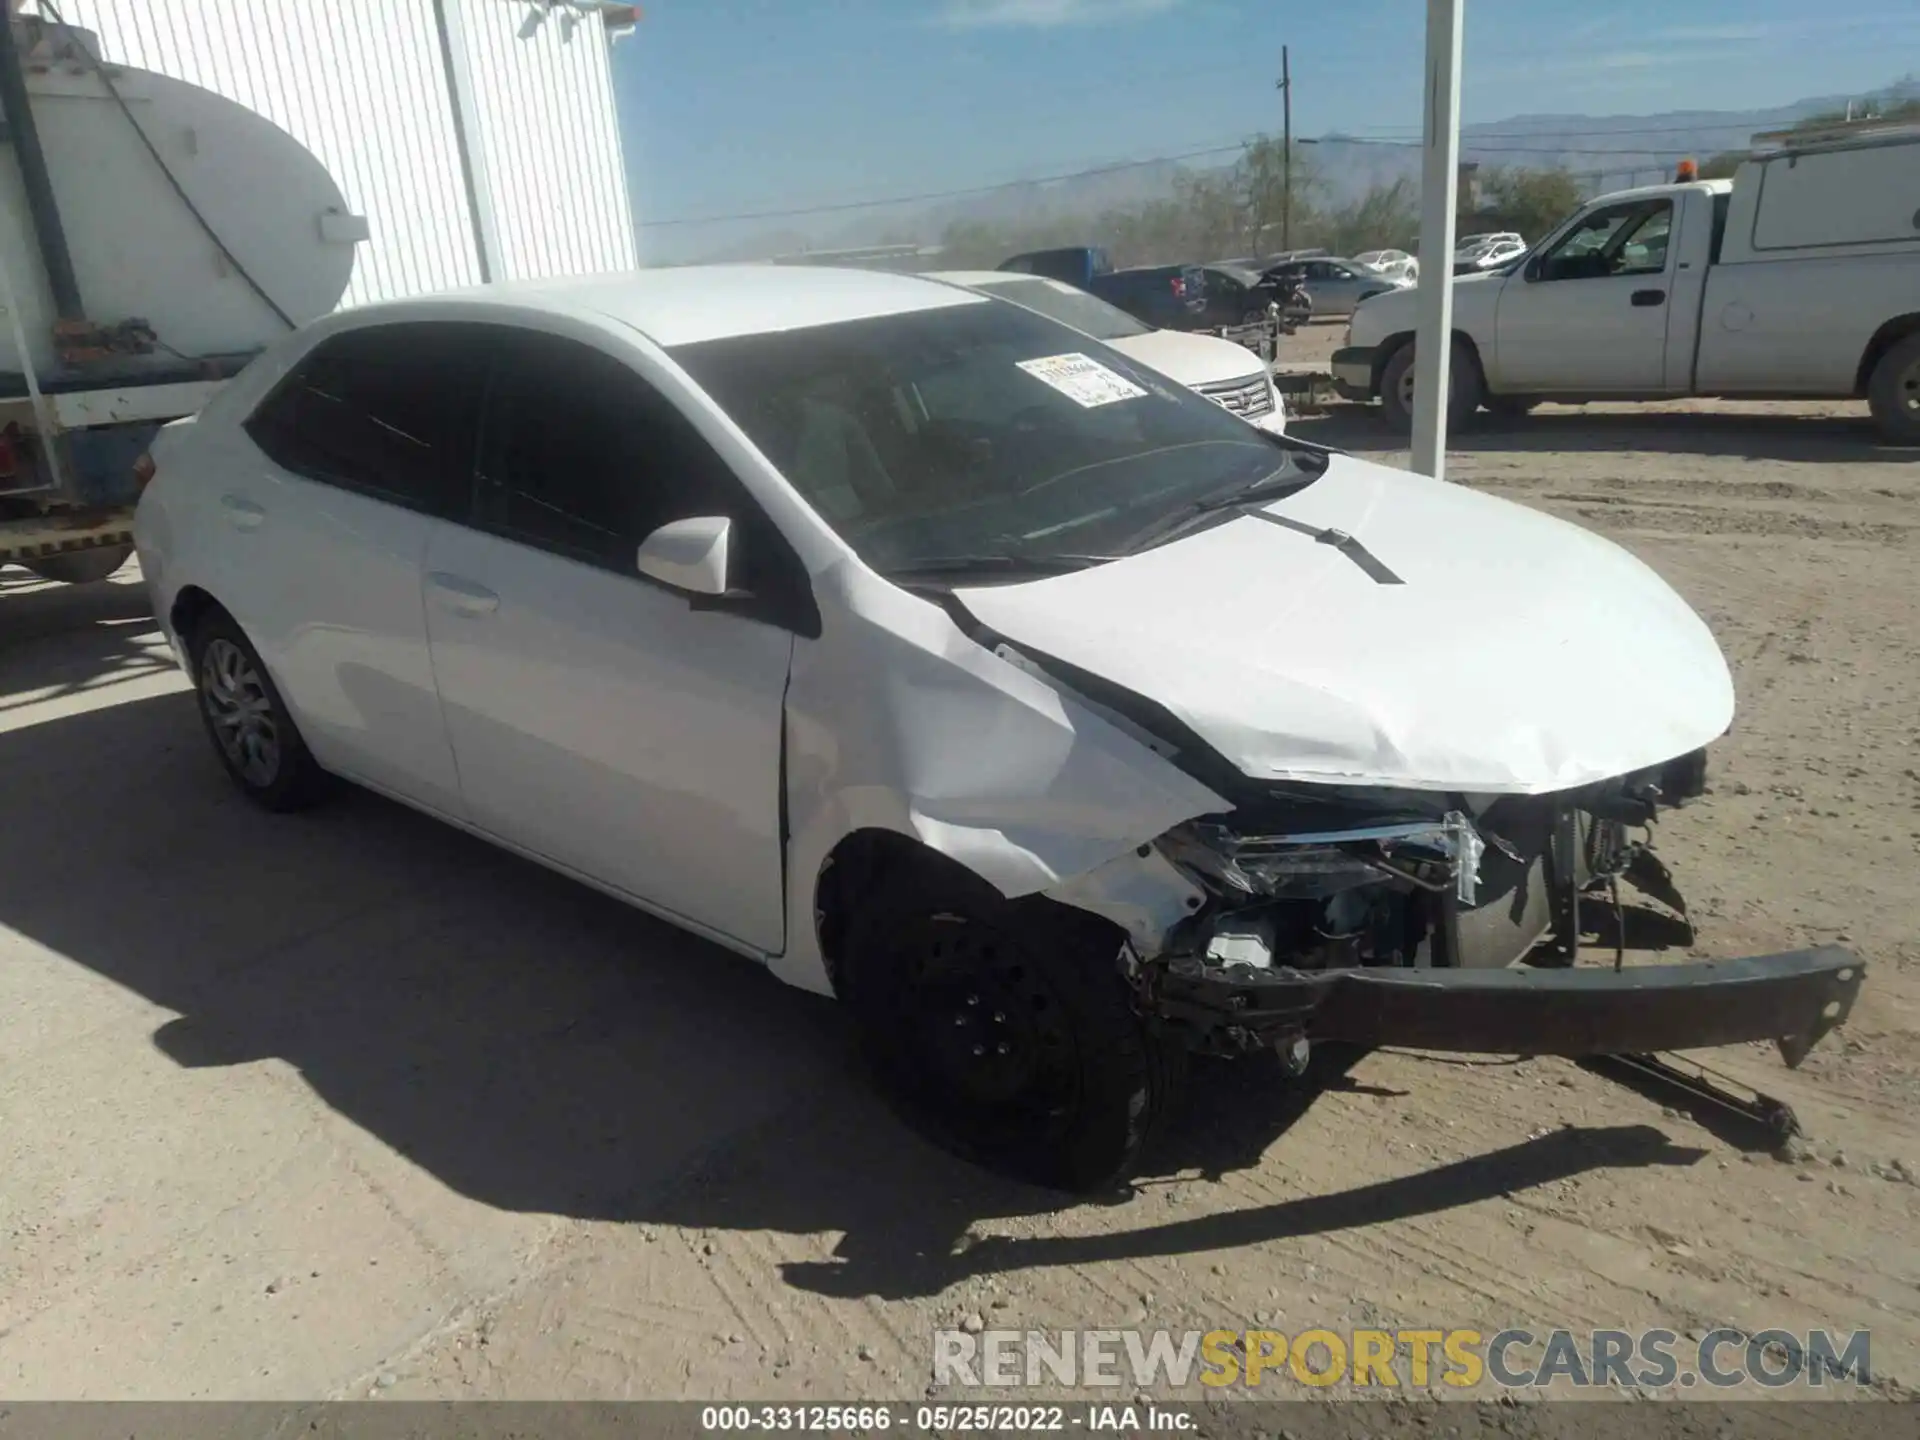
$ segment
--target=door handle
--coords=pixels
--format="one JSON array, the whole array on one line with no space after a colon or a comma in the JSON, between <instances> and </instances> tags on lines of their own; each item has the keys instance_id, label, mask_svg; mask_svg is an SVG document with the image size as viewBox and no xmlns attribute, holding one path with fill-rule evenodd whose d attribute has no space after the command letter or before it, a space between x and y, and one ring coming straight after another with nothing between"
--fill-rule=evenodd
<instances>
[{"instance_id":1,"label":"door handle","mask_svg":"<svg viewBox=\"0 0 1920 1440\"><path fill-rule=\"evenodd\" d=\"M220 504L230 523L237 529L249 531L258 527L266 519L266 512L263 507L241 495L228 493L221 496Z\"/></svg>"},{"instance_id":2,"label":"door handle","mask_svg":"<svg viewBox=\"0 0 1920 1440\"><path fill-rule=\"evenodd\" d=\"M499 606L499 596L493 591L470 580L442 572L432 572L427 577L427 584L448 609L458 614L476 616L493 613Z\"/></svg>"},{"instance_id":3,"label":"door handle","mask_svg":"<svg viewBox=\"0 0 1920 1440\"><path fill-rule=\"evenodd\" d=\"M1661 305L1665 298L1665 291L1657 289L1646 289L1632 292L1631 299L1631 304L1636 307L1655 307Z\"/></svg>"}]
</instances>

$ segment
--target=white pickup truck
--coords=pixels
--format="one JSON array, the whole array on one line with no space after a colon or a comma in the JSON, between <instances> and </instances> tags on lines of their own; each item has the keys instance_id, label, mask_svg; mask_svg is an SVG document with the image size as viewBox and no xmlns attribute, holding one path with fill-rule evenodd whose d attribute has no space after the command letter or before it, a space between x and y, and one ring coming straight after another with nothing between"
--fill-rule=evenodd
<instances>
[{"instance_id":1,"label":"white pickup truck","mask_svg":"<svg viewBox=\"0 0 1920 1440\"><path fill-rule=\"evenodd\" d=\"M1756 138L1756 151L1731 180L1688 181L1612 193L1591 201L1526 253L1486 274L1455 280L1449 423L1463 425L1482 405L1497 413L1520 413L1542 401L1655 400L1686 396L1781 399L1866 398L1881 432L1895 443L1920 444L1920 125ZM1361 303L1332 365L1336 389L1349 400L1380 401L1383 418L1401 430L1410 429L1417 294L1403 289Z\"/></svg>"}]
</instances>

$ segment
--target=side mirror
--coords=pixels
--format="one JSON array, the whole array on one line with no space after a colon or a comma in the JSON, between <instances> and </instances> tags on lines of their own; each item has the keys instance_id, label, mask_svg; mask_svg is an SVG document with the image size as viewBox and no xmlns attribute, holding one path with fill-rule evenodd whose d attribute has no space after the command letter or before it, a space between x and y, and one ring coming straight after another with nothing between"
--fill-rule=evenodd
<instances>
[{"instance_id":1,"label":"side mirror","mask_svg":"<svg viewBox=\"0 0 1920 1440\"><path fill-rule=\"evenodd\" d=\"M637 549L636 567L640 574L695 595L718 596L728 593L729 550L731 519L720 516L701 516L669 522L651 533Z\"/></svg>"}]
</instances>

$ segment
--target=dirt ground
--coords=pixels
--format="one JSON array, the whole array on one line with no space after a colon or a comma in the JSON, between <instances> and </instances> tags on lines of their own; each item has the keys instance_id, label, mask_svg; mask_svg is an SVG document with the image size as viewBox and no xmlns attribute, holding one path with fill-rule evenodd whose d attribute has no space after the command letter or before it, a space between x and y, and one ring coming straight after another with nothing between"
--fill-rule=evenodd
<instances>
[{"instance_id":1,"label":"dirt ground","mask_svg":"<svg viewBox=\"0 0 1920 1440\"><path fill-rule=\"evenodd\" d=\"M1883 1389L1920 1385L1920 620L1920 457L1878 447L1858 406L1680 405L1562 410L1459 437L1450 477L1597 527L1648 560L1706 615L1733 663L1741 702L1735 732L1716 748L1709 797L1662 826L1661 847L1696 907L1702 954L1735 955L1839 941L1868 961L1867 989L1850 1025L1790 1074L1764 1046L1715 1054L1714 1065L1793 1104L1811 1153L1780 1161L1706 1112L1684 1113L1568 1064L1374 1053L1290 1090L1257 1065L1209 1075L1137 1188L1109 1203L1076 1204L986 1178L905 1134L863 1085L833 1006L782 988L743 962L408 812L362 794L298 820L256 815L221 782L146 612L137 578L71 592L6 580L0 612L0 1397L838 1398L924 1394L935 1327L1352 1327L1869 1329ZM1345 410L1298 420L1299 433L1392 462L1404 459L1367 416ZM1331 350L1341 325L1298 336L1297 356Z\"/></svg>"}]
</instances>

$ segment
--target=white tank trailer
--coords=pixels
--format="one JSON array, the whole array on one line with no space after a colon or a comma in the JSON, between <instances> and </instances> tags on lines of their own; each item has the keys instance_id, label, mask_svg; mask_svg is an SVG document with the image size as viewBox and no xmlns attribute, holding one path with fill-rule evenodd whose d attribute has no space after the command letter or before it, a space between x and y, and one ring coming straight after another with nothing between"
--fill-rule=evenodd
<instances>
[{"instance_id":1,"label":"white tank trailer","mask_svg":"<svg viewBox=\"0 0 1920 1440\"><path fill-rule=\"evenodd\" d=\"M158 73L114 64L94 33L17 15L0 27L0 453L0 563L18 563L47 579L79 583L112 574L131 553L130 514L138 493L137 464L161 423L192 413L254 355L292 328L335 309L347 288L366 222L349 212L339 187L312 153L270 121L218 94Z\"/></svg>"}]
</instances>

